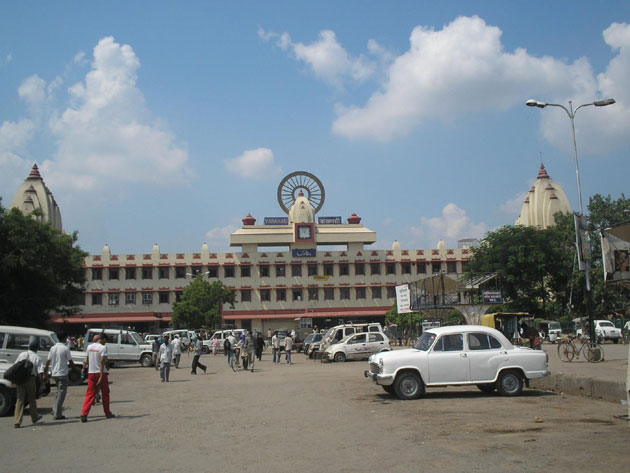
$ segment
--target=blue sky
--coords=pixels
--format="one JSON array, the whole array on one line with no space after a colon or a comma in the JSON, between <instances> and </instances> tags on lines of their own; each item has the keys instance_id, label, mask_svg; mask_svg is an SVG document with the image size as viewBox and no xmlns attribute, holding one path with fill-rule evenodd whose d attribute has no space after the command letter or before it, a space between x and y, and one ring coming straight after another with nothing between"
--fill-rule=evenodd
<instances>
[{"instance_id":1,"label":"blue sky","mask_svg":"<svg viewBox=\"0 0 630 473\"><path fill-rule=\"evenodd\" d=\"M628 192L630 128L630 2L476 2L276 1L264 2L21 2L0 3L0 195L7 206L35 161L60 205L65 231L78 230L81 247L94 254L107 242L114 253L144 253L157 242L163 252L196 252L206 240L213 251L227 250L229 235L249 212L258 219L283 215L276 201L276 189L283 176L298 169L312 172L323 181L327 198L320 215L347 217L355 211L378 236L377 248L388 248L397 239L404 248L432 248L440 238L453 247L459 238L480 237L487 231L514 222L542 159L551 177L561 184L575 209L578 203L569 119L559 108L534 109L523 105L527 99L579 104L614 96L617 104L604 108L586 107L575 118L584 202L596 192L616 197Z\"/></svg>"}]
</instances>

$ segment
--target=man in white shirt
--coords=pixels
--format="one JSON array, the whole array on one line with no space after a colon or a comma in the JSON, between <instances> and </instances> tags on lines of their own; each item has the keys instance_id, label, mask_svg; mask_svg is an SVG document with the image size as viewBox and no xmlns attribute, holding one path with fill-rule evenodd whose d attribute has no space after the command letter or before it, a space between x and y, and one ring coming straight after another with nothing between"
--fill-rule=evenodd
<instances>
[{"instance_id":1,"label":"man in white shirt","mask_svg":"<svg viewBox=\"0 0 630 473\"><path fill-rule=\"evenodd\" d=\"M280 342L279 338L278 333L279 332L275 331L271 339L272 351L273 358L272 361L273 364L279 364L280 362Z\"/></svg>"},{"instance_id":2,"label":"man in white shirt","mask_svg":"<svg viewBox=\"0 0 630 473\"><path fill-rule=\"evenodd\" d=\"M14 427L19 428L23 419L24 409L27 399L29 404L29 410L33 425L43 417L38 415L36 399L37 398L36 385L36 377L39 376L42 378L44 373L43 364L40 358L36 353L39 348L39 343L36 341L31 341L27 351L20 353L15 362L15 364L27 358L34 364L29 379L23 384L16 386L17 398L15 409Z\"/></svg>"},{"instance_id":3,"label":"man in white shirt","mask_svg":"<svg viewBox=\"0 0 630 473\"><path fill-rule=\"evenodd\" d=\"M231 332L227 339L230 345L230 347L228 353L228 366L232 366L234 356L236 347L238 342L236 337ZM237 363L238 365L238 361L237 359Z\"/></svg>"},{"instance_id":4,"label":"man in white shirt","mask_svg":"<svg viewBox=\"0 0 630 473\"><path fill-rule=\"evenodd\" d=\"M181 357L182 351L182 346L181 341L179 337L179 335L175 335L172 344L174 359L175 368L178 368Z\"/></svg>"},{"instance_id":5,"label":"man in white shirt","mask_svg":"<svg viewBox=\"0 0 630 473\"><path fill-rule=\"evenodd\" d=\"M160 347L158 354L158 361L160 364L160 376L162 382L169 382L170 366L173 356L173 348L171 344L169 344L169 340L168 336L165 336L163 342Z\"/></svg>"},{"instance_id":6,"label":"man in white shirt","mask_svg":"<svg viewBox=\"0 0 630 473\"><path fill-rule=\"evenodd\" d=\"M288 334L285 339L285 345L286 361L288 364L292 364L291 355L291 353L293 345L293 340L292 336Z\"/></svg>"},{"instance_id":7,"label":"man in white shirt","mask_svg":"<svg viewBox=\"0 0 630 473\"><path fill-rule=\"evenodd\" d=\"M60 340L50 349L44 372L48 373L51 366L51 376L55 381L57 387L57 391L52 410L52 414L55 420L66 419L62 414L63 405L66 395L68 387L68 374L69 370L68 365L74 366L71 357L71 353L66 343L67 336L61 333L58 338Z\"/></svg>"},{"instance_id":8,"label":"man in white shirt","mask_svg":"<svg viewBox=\"0 0 630 473\"><path fill-rule=\"evenodd\" d=\"M110 408L109 387L107 363L108 355L106 344L108 339L107 335L103 333L99 337L98 341L88 346L87 351L87 357L82 370L88 370L88 388L86 394L81 416L81 422L87 422L87 417L94 402L97 394L100 389L105 417L109 419L115 417Z\"/></svg>"}]
</instances>

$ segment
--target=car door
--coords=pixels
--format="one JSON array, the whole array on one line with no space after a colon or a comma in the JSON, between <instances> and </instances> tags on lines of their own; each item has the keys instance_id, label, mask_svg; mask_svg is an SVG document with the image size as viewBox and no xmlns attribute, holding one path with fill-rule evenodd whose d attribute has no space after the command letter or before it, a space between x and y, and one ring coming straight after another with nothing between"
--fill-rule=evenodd
<instances>
[{"instance_id":1,"label":"car door","mask_svg":"<svg viewBox=\"0 0 630 473\"><path fill-rule=\"evenodd\" d=\"M138 345L135 340L129 332L120 332L119 355L119 359L124 360L139 360L140 354L140 349Z\"/></svg>"},{"instance_id":2,"label":"car door","mask_svg":"<svg viewBox=\"0 0 630 473\"><path fill-rule=\"evenodd\" d=\"M368 333L368 339L367 350L366 355L370 355L374 353L378 353L388 347L388 343L386 343L383 335L379 333Z\"/></svg>"},{"instance_id":3,"label":"car door","mask_svg":"<svg viewBox=\"0 0 630 473\"><path fill-rule=\"evenodd\" d=\"M107 343L108 359L112 361L121 360L120 349L120 333L116 332L114 333L106 333L108 338Z\"/></svg>"},{"instance_id":4,"label":"car door","mask_svg":"<svg viewBox=\"0 0 630 473\"><path fill-rule=\"evenodd\" d=\"M469 382L470 378L470 372L468 354L464 351L463 334L459 333L455 334L444 334L434 344L428 356L429 384L448 384Z\"/></svg>"},{"instance_id":5,"label":"car door","mask_svg":"<svg viewBox=\"0 0 630 473\"><path fill-rule=\"evenodd\" d=\"M365 332L360 334L356 334L348 339L346 343L346 355L348 359L356 359L360 358L364 356L367 350L367 338Z\"/></svg>"},{"instance_id":6,"label":"car door","mask_svg":"<svg viewBox=\"0 0 630 473\"><path fill-rule=\"evenodd\" d=\"M13 364L21 352L28 350L29 345L31 340L31 336L27 334L6 333L6 348L2 357Z\"/></svg>"},{"instance_id":7,"label":"car door","mask_svg":"<svg viewBox=\"0 0 630 473\"><path fill-rule=\"evenodd\" d=\"M498 339L491 335L486 333L468 333L467 338L468 352L471 382L489 382L494 380L499 369L502 365L508 361L508 355Z\"/></svg>"}]
</instances>

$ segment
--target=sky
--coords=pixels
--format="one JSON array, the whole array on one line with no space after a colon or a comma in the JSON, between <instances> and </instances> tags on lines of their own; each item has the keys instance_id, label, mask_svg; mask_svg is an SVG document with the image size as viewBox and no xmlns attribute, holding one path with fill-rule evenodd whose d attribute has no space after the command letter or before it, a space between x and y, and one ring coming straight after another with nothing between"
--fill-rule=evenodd
<instances>
[{"instance_id":1,"label":"sky","mask_svg":"<svg viewBox=\"0 0 630 473\"><path fill-rule=\"evenodd\" d=\"M575 125L583 201L597 193L617 198L628 193L630 145L630 1L446 1L267 1L185 1L33 2L0 2L0 196L7 207L35 162L60 207L65 231L78 231L81 248L99 254L106 243L114 254L147 253L156 242L163 253L198 252L206 241L213 252L229 250L229 236L248 213L257 218L284 216L275 196L283 176L295 171L307 171L321 179L327 196L319 216L360 216L364 225L378 234L375 248L388 249L396 239L404 249L435 248L440 238L453 248L461 238L481 238L486 232L514 222L542 161L553 179L563 187L574 209L579 209L570 120L561 107L526 108L527 99L574 106L612 97L617 103L607 107L585 107L576 112Z\"/></svg>"}]
</instances>

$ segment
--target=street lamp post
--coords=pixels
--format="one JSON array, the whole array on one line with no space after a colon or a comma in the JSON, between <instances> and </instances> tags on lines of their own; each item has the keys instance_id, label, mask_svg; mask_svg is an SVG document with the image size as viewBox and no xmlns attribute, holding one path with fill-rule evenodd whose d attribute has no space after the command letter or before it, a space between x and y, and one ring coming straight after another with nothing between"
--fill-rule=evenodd
<instances>
[{"instance_id":1,"label":"street lamp post","mask_svg":"<svg viewBox=\"0 0 630 473\"><path fill-rule=\"evenodd\" d=\"M527 100L526 105L530 107L544 108L548 106L559 107L563 109L567 114L570 120L572 133L574 155L576 170L576 175L580 212L580 216L584 216L579 170L579 166L575 132L574 119L577 112L580 108L591 106L601 107L611 105L616 102L612 97L607 99L593 102L580 105L574 109L571 101L569 101L569 106L568 110L564 105L538 101L533 99ZM589 327L591 344L595 343L594 323L591 302L590 265L590 259L584 260L584 266L587 296L587 304L589 320ZM576 242L580 240L579 230L576 225Z\"/></svg>"}]
</instances>

